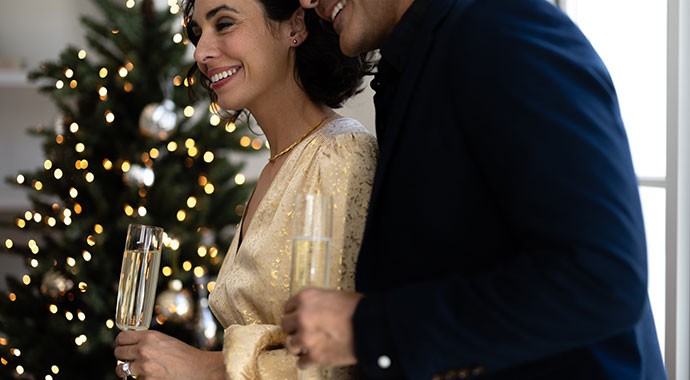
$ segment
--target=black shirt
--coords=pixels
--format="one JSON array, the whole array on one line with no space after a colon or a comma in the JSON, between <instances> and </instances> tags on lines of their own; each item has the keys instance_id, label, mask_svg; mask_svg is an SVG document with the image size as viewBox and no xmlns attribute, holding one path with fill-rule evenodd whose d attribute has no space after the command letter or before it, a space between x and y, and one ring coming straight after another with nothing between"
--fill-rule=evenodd
<instances>
[{"instance_id":1,"label":"black shirt","mask_svg":"<svg viewBox=\"0 0 690 380\"><path fill-rule=\"evenodd\" d=\"M375 120L377 136L379 143L383 140L389 116L394 110L394 103L400 79L407 63L414 52L409 50L409 46L413 46L419 28L423 21L428 9L428 5L431 0L415 0L394 28L392 32L384 42L380 51L381 57L377 67L377 73L370 85L375 92L374 99L376 114Z\"/></svg>"}]
</instances>

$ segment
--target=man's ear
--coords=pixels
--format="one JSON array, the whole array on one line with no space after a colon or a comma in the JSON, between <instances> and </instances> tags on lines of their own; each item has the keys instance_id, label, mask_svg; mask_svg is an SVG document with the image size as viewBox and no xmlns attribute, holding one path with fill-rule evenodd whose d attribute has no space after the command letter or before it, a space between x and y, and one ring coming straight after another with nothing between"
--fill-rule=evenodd
<instances>
[{"instance_id":1,"label":"man's ear","mask_svg":"<svg viewBox=\"0 0 690 380\"><path fill-rule=\"evenodd\" d=\"M305 40L308 35L308 31L305 22L305 18L304 9L300 7L293 13L289 21L290 25L290 32L289 36L290 40L290 44L293 46L298 46Z\"/></svg>"}]
</instances>

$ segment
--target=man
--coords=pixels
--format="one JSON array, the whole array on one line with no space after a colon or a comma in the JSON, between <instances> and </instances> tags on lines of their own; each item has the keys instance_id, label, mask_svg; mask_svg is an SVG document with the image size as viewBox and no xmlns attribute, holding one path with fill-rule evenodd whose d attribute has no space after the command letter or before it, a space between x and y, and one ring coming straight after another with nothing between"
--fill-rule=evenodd
<instances>
[{"instance_id":1,"label":"man","mask_svg":"<svg viewBox=\"0 0 690 380\"><path fill-rule=\"evenodd\" d=\"M315 7L320 16L332 22L340 37L341 49L349 55L380 48L379 72L373 82L380 152L362 248L356 270L356 293L308 289L287 302L283 322L291 353L300 354L299 366L357 364L366 379L445 379L466 378L526 380L609 379L661 380L666 378L647 294L646 240L636 179L614 88L606 68L581 31L560 10L543 0L301 0L304 7Z\"/></svg>"}]
</instances>

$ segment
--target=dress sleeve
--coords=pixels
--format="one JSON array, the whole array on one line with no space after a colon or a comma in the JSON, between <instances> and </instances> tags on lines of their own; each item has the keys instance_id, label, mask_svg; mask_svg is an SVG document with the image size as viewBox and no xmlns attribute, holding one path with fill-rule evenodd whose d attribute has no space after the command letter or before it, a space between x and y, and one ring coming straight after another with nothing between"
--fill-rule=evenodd
<instances>
[{"instance_id":1,"label":"dress sleeve","mask_svg":"<svg viewBox=\"0 0 690 380\"><path fill-rule=\"evenodd\" d=\"M224 344L223 348L226 377L231 380L284 379L297 379L296 357L288 354L283 346L285 336L280 327L275 325L232 325L224 330Z\"/></svg>"}]
</instances>

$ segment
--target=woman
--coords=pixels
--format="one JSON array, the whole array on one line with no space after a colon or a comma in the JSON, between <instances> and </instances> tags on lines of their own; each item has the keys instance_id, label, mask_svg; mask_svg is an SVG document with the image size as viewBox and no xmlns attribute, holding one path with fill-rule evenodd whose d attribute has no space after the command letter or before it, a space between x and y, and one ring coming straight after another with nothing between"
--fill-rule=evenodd
<instances>
[{"instance_id":1,"label":"woman","mask_svg":"<svg viewBox=\"0 0 690 380\"><path fill-rule=\"evenodd\" d=\"M334 215L331 263L339 263L331 272L331 287L353 289L354 270L369 198L377 148L375 138L357 121L339 116L332 110L361 90L363 77L372 68L366 57L347 58L339 51L337 34L319 22L315 13L301 9L298 0L193 0L185 3L185 18L188 37L196 47L194 53L196 64L190 71L190 77L198 70L202 83L209 91L212 100L223 109L247 111L258 121L270 145L270 156L247 203L238 231L229 249L210 298L211 309L224 327L224 342L222 352L211 352L198 349L157 331L121 332L116 339L115 358L128 363L115 368L119 376L130 374L147 379L297 379L296 357L287 353L283 346L285 337L279 326L284 303L289 296L291 219L295 195L309 191L319 191L333 194ZM328 371L328 378L351 379L350 368L335 368Z\"/></svg>"}]
</instances>

